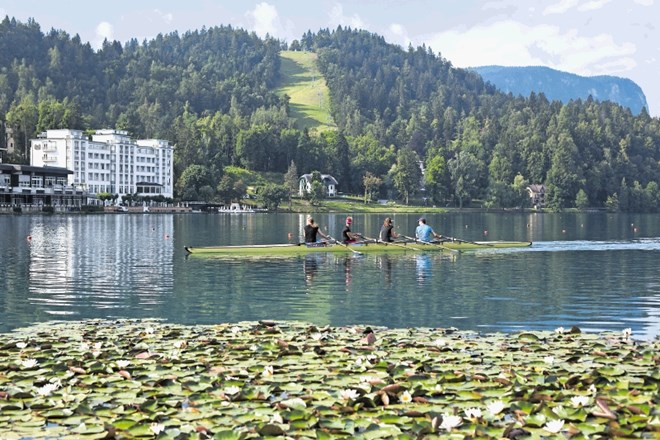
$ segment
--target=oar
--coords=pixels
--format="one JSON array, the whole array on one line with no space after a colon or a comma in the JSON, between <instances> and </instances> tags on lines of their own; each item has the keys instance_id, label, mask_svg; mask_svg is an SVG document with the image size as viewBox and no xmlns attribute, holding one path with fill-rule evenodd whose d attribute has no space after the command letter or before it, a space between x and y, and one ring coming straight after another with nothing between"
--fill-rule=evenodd
<instances>
[{"instance_id":1,"label":"oar","mask_svg":"<svg viewBox=\"0 0 660 440\"><path fill-rule=\"evenodd\" d=\"M472 241L464 240L458 238L446 236L441 237L446 238L452 241L456 241L460 242L467 243L479 246L486 246L493 247L494 245L488 243L482 242L481 243Z\"/></svg>"},{"instance_id":2,"label":"oar","mask_svg":"<svg viewBox=\"0 0 660 440\"><path fill-rule=\"evenodd\" d=\"M441 242L427 242L415 239L416 238L409 237L404 235L403 237L409 240L413 240L417 243L421 243L426 245L430 245L437 246L450 251L453 252L460 253L460 251L456 249L450 248L441 244Z\"/></svg>"},{"instance_id":3,"label":"oar","mask_svg":"<svg viewBox=\"0 0 660 440\"><path fill-rule=\"evenodd\" d=\"M339 244L342 246L343 246L352 252L357 255L362 255L362 253L353 249L346 244L342 242L337 241L336 239L329 235L326 236L331 240L335 242L335 244Z\"/></svg>"},{"instance_id":4,"label":"oar","mask_svg":"<svg viewBox=\"0 0 660 440\"><path fill-rule=\"evenodd\" d=\"M377 243L379 243L387 245L391 245L399 247L406 249L417 251L421 251L422 250L411 246L403 245L393 242L386 242L368 237L364 236L360 234L355 234L362 238L366 240L374 241Z\"/></svg>"}]
</instances>

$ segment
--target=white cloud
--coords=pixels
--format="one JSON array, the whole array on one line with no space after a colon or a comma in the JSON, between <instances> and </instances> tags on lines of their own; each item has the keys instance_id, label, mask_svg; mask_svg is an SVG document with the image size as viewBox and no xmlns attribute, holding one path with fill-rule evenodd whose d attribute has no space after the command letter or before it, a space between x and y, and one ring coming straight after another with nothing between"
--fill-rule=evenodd
<instances>
[{"instance_id":1,"label":"white cloud","mask_svg":"<svg viewBox=\"0 0 660 440\"><path fill-rule=\"evenodd\" d=\"M160 9L155 9L154 11L156 15L160 17L163 22L167 24L171 24L173 21L173 14L171 13L165 13L159 10Z\"/></svg>"},{"instance_id":2,"label":"white cloud","mask_svg":"<svg viewBox=\"0 0 660 440\"><path fill-rule=\"evenodd\" d=\"M540 65L584 75L609 74L628 71L636 66L633 56L637 47L631 43L617 44L609 33L590 36L581 35L577 29L564 31L555 26L545 25L529 26L513 20L505 20L482 26L478 26L462 31L453 30L436 34L426 41L427 45L457 66L464 67L490 65L521 66Z\"/></svg>"},{"instance_id":3,"label":"white cloud","mask_svg":"<svg viewBox=\"0 0 660 440\"><path fill-rule=\"evenodd\" d=\"M333 28L339 25L351 27L353 29L367 29L367 25L361 18L357 13L349 17L344 15L343 9L343 5L340 3L335 3L330 12L329 23L332 29Z\"/></svg>"},{"instance_id":4,"label":"white cloud","mask_svg":"<svg viewBox=\"0 0 660 440\"><path fill-rule=\"evenodd\" d=\"M606 4L611 2L611 0L593 0L587 2L583 4L578 7L578 10L582 12L586 12L596 10L601 8Z\"/></svg>"},{"instance_id":5,"label":"white cloud","mask_svg":"<svg viewBox=\"0 0 660 440\"><path fill-rule=\"evenodd\" d=\"M251 28L259 36L263 38L267 34L275 38L292 40L294 38L293 31L294 27L292 21L286 21L286 25L282 23L278 11L276 7L266 2L262 2L256 5L254 9L246 13L247 17L252 21Z\"/></svg>"},{"instance_id":6,"label":"white cloud","mask_svg":"<svg viewBox=\"0 0 660 440\"><path fill-rule=\"evenodd\" d=\"M94 47L100 48L104 40L113 41L114 39L114 29L113 25L108 22L104 21L98 24L95 29L95 33L96 37L94 43Z\"/></svg>"},{"instance_id":7,"label":"white cloud","mask_svg":"<svg viewBox=\"0 0 660 440\"><path fill-rule=\"evenodd\" d=\"M571 9L575 7L579 4L579 0L560 0L560 2L548 6L543 10L543 15L560 14L564 13Z\"/></svg>"},{"instance_id":8,"label":"white cloud","mask_svg":"<svg viewBox=\"0 0 660 440\"><path fill-rule=\"evenodd\" d=\"M634 2L643 6L651 6L654 4L654 0L634 0Z\"/></svg>"},{"instance_id":9,"label":"white cloud","mask_svg":"<svg viewBox=\"0 0 660 440\"><path fill-rule=\"evenodd\" d=\"M388 30L392 37L392 41L396 42L405 48L412 42L408 35L406 28L400 24L396 23L392 23L389 27Z\"/></svg>"}]
</instances>

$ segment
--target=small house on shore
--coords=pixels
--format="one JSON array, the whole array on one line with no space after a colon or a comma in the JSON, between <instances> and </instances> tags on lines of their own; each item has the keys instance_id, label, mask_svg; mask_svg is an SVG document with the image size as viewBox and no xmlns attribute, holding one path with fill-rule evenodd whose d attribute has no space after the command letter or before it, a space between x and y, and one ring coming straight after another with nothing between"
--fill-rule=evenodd
<instances>
[{"instance_id":1,"label":"small house on shore","mask_svg":"<svg viewBox=\"0 0 660 440\"><path fill-rule=\"evenodd\" d=\"M321 174L321 181L325 189L325 194L329 197L335 197L337 194L337 189L338 183L336 179L332 176L328 174ZM312 173L302 175L299 179L299 195L302 196L311 192L312 190Z\"/></svg>"},{"instance_id":2,"label":"small house on shore","mask_svg":"<svg viewBox=\"0 0 660 440\"><path fill-rule=\"evenodd\" d=\"M545 197L546 189L545 185L541 184L531 184L526 188L530 197L531 203L533 207L538 208L543 208L545 205Z\"/></svg>"}]
</instances>

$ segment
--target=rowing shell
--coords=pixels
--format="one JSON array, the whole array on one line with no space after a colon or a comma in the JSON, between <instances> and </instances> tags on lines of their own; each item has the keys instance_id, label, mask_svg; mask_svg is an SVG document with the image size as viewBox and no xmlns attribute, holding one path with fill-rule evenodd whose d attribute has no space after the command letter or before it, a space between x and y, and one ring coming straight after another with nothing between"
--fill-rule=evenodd
<instances>
[{"instance_id":1,"label":"rowing shell","mask_svg":"<svg viewBox=\"0 0 660 440\"><path fill-rule=\"evenodd\" d=\"M442 242L441 245L431 244L421 245L415 242L377 243L358 243L346 245L332 244L323 245L319 244L276 244L254 245L220 246L212 246L200 247L186 246L185 249L188 253L196 255L230 254L237 255L296 255L321 252L346 253L352 250L360 252L385 252L389 253L414 252L442 252L450 249L462 251L474 251L483 249L506 248L515 248L531 246L531 242L512 241L456 242Z\"/></svg>"}]
</instances>

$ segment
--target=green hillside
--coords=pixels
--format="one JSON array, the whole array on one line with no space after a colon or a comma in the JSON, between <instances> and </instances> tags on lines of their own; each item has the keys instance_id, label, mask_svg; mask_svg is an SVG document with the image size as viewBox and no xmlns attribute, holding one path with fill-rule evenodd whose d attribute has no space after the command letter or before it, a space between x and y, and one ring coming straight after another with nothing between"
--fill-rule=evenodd
<instances>
[{"instance_id":1,"label":"green hillside","mask_svg":"<svg viewBox=\"0 0 660 440\"><path fill-rule=\"evenodd\" d=\"M277 89L278 94L287 94L290 98L290 106L291 116L296 119L298 129L306 128L320 132L331 129L336 129L336 125L330 113L329 91L324 78L320 73L316 63L317 57L316 53L305 51L281 51L281 79Z\"/></svg>"}]
</instances>

